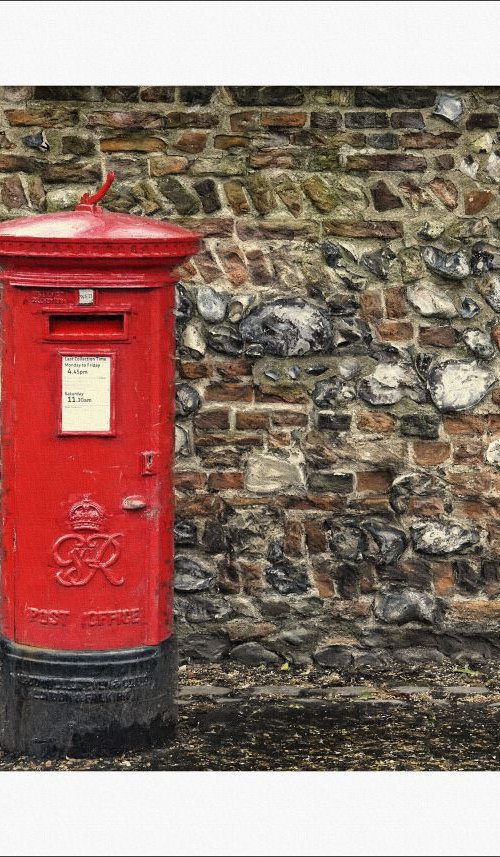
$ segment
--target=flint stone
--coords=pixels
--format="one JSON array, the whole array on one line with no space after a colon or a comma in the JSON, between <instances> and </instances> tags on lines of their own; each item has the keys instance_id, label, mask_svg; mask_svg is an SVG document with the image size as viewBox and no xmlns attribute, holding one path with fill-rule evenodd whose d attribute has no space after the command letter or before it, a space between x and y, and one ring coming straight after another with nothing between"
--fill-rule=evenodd
<instances>
[{"instance_id":1,"label":"flint stone","mask_svg":"<svg viewBox=\"0 0 500 857\"><path fill-rule=\"evenodd\" d=\"M207 635L193 634L183 639L181 643L181 659L189 658L205 660L211 662L216 662L222 659L228 653L230 646L228 638L214 635Z\"/></svg>"},{"instance_id":2,"label":"flint stone","mask_svg":"<svg viewBox=\"0 0 500 857\"><path fill-rule=\"evenodd\" d=\"M305 571L297 568L287 560L284 559L267 568L265 574L267 582L281 595L301 594L305 592L311 587Z\"/></svg>"},{"instance_id":3,"label":"flint stone","mask_svg":"<svg viewBox=\"0 0 500 857\"><path fill-rule=\"evenodd\" d=\"M466 296L462 301L460 313L461 317L467 319L471 319L480 312L480 306L472 299ZM500 299L500 293L499 296Z\"/></svg>"},{"instance_id":4,"label":"flint stone","mask_svg":"<svg viewBox=\"0 0 500 857\"><path fill-rule=\"evenodd\" d=\"M233 298L229 304L228 317L229 321L233 323L239 322L248 312L255 302L255 295L246 294L244 295L239 295Z\"/></svg>"},{"instance_id":5,"label":"flint stone","mask_svg":"<svg viewBox=\"0 0 500 857\"><path fill-rule=\"evenodd\" d=\"M500 156L495 152L491 152L488 158L486 165L486 170L490 177L496 182L500 182Z\"/></svg>"},{"instance_id":6,"label":"flint stone","mask_svg":"<svg viewBox=\"0 0 500 857\"><path fill-rule=\"evenodd\" d=\"M398 560L405 551L408 545L408 541L405 533L401 530L386 524L378 522L368 522L363 524L363 529L374 541L376 546L376 550L372 552L370 544L365 554L365 558L372 559L376 565L390 565Z\"/></svg>"},{"instance_id":7,"label":"flint stone","mask_svg":"<svg viewBox=\"0 0 500 857\"><path fill-rule=\"evenodd\" d=\"M433 624L438 612L435 598L429 594L418 590L408 589L400 590L388 588L380 590L376 595L374 612L376 617L387 624L393 624L402 625L413 621Z\"/></svg>"},{"instance_id":8,"label":"flint stone","mask_svg":"<svg viewBox=\"0 0 500 857\"><path fill-rule=\"evenodd\" d=\"M208 345L214 350L218 352L234 356L240 355L243 350L243 341L238 329L227 324L218 326L208 329L207 336Z\"/></svg>"},{"instance_id":9,"label":"flint stone","mask_svg":"<svg viewBox=\"0 0 500 857\"><path fill-rule=\"evenodd\" d=\"M273 652L256 642L247 642L239 645L233 648L230 653L230 657L233 659L250 666L269 665L276 665L282 662L282 658L277 654Z\"/></svg>"},{"instance_id":10,"label":"flint stone","mask_svg":"<svg viewBox=\"0 0 500 857\"><path fill-rule=\"evenodd\" d=\"M496 381L495 375L488 369L481 367L474 359L465 359L463 360L448 360L437 364L430 369L427 379L427 386L434 403L439 410L447 412L457 412L471 409L483 399Z\"/></svg>"},{"instance_id":11,"label":"flint stone","mask_svg":"<svg viewBox=\"0 0 500 857\"><path fill-rule=\"evenodd\" d=\"M332 345L335 349L353 346L355 350L366 350L366 346L371 342L372 338L369 326L361 320L356 318L345 318L336 320L332 327Z\"/></svg>"},{"instance_id":12,"label":"flint stone","mask_svg":"<svg viewBox=\"0 0 500 857\"><path fill-rule=\"evenodd\" d=\"M178 556L175 561L175 582L174 587L177 592L189 592L200 591L209 589L214 579L214 573L197 562L186 556Z\"/></svg>"},{"instance_id":13,"label":"flint stone","mask_svg":"<svg viewBox=\"0 0 500 857\"><path fill-rule=\"evenodd\" d=\"M330 344L331 336L329 319L321 310L301 299L278 299L263 304L251 312L240 322L239 329L245 343L261 345L265 353L282 357L306 354L311 351L326 351Z\"/></svg>"},{"instance_id":14,"label":"flint stone","mask_svg":"<svg viewBox=\"0 0 500 857\"><path fill-rule=\"evenodd\" d=\"M43 130L38 130L40 131L28 135L22 138L22 142L28 147L36 149L43 152L49 151L50 147L46 139Z\"/></svg>"},{"instance_id":15,"label":"flint stone","mask_svg":"<svg viewBox=\"0 0 500 857\"><path fill-rule=\"evenodd\" d=\"M181 383L176 386L175 403L176 401L176 415L181 418L191 416L199 411L201 407L201 398L197 390L189 384L185 383Z\"/></svg>"},{"instance_id":16,"label":"flint stone","mask_svg":"<svg viewBox=\"0 0 500 857\"><path fill-rule=\"evenodd\" d=\"M402 435L412 437L417 437L429 439L437 439L439 435L439 430L440 420L438 416L434 414L427 414L421 413L415 414L403 415L400 420L400 430Z\"/></svg>"},{"instance_id":17,"label":"flint stone","mask_svg":"<svg viewBox=\"0 0 500 857\"><path fill-rule=\"evenodd\" d=\"M491 274L481 279L477 286L478 291L481 293L487 303L495 312L500 313L500 277L496 274Z\"/></svg>"},{"instance_id":18,"label":"flint stone","mask_svg":"<svg viewBox=\"0 0 500 857\"><path fill-rule=\"evenodd\" d=\"M487 448L485 455L486 460L488 463L498 467L500 467L500 440L493 440Z\"/></svg>"},{"instance_id":19,"label":"flint stone","mask_svg":"<svg viewBox=\"0 0 500 857\"><path fill-rule=\"evenodd\" d=\"M478 242L472 247L471 264L472 273L476 276L480 276L492 270L496 270L500 269L500 253L497 247L484 242Z\"/></svg>"},{"instance_id":20,"label":"flint stone","mask_svg":"<svg viewBox=\"0 0 500 857\"><path fill-rule=\"evenodd\" d=\"M422 257L430 270L446 278L456 280L462 280L470 274L470 267L467 259L465 255L461 250L453 253L447 253L433 246L429 246L422 249Z\"/></svg>"},{"instance_id":21,"label":"flint stone","mask_svg":"<svg viewBox=\"0 0 500 857\"><path fill-rule=\"evenodd\" d=\"M197 542L197 529L195 523L188 521L176 521L174 528L174 537L176 546L194 546Z\"/></svg>"},{"instance_id":22,"label":"flint stone","mask_svg":"<svg viewBox=\"0 0 500 857\"><path fill-rule=\"evenodd\" d=\"M219 621L227 619L233 612L230 606L222 599L218 600L210 598L201 598L193 598L189 600L185 615L187 621L195 624L213 621Z\"/></svg>"},{"instance_id":23,"label":"flint stone","mask_svg":"<svg viewBox=\"0 0 500 857\"><path fill-rule=\"evenodd\" d=\"M347 669L352 663L354 655L351 646L334 644L317 650L313 655L314 661L321 666L336 669Z\"/></svg>"},{"instance_id":24,"label":"flint stone","mask_svg":"<svg viewBox=\"0 0 500 857\"><path fill-rule=\"evenodd\" d=\"M318 381L314 387L311 395L314 402L317 407L323 409L329 409L334 407L340 400L344 399L343 392L345 385L340 378L334 377L327 380Z\"/></svg>"},{"instance_id":25,"label":"flint stone","mask_svg":"<svg viewBox=\"0 0 500 857\"><path fill-rule=\"evenodd\" d=\"M479 168L479 163L470 155L466 155L460 162L458 168L462 173L469 176L470 178L475 179Z\"/></svg>"},{"instance_id":26,"label":"flint stone","mask_svg":"<svg viewBox=\"0 0 500 857\"><path fill-rule=\"evenodd\" d=\"M227 538L223 526L217 521L210 520L206 523L202 539L202 543L208 553L215 554L224 553L227 549Z\"/></svg>"},{"instance_id":27,"label":"flint stone","mask_svg":"<svg viewBox=\"0 0 500 857\"><path fill-rule=\"evenodd\" d=\"M368 548L368 540L366 535L362 528L354 521L348 521L341 523L332 522L330 529L330 549L332 553L337 559L351 561L359 561L363 559L364 555Z\"/></svg>"},{"instance_id":28,"label":"flint stone","mask_svg":"<svg viewBox=\"0 0 500 857\"><path fill-rule=\"evenodd\" d=\"M486 153L491 152L495 141L495 136L490 132L486 132L478 137L470 144L470 148L474 151L478 153Z\"/></svg>"},{"instance_id":29,"label":"flint stone","mask_svg":"<svg viewBox=\"0 0 500 857\"><path fill-rule=\"evenodd\" d=\"M358 394L360 398L372 405L387 405L394 404L407 397L417 402L424 402L426 397L424 388L416 373L411 367L395 363L380 362L372 373L361 381L358 387Z\"/></svg>"},{"instance_id":30,"label":"flint stone","mask_svg":"<svg viewBox=\"0 0 500 857\"><path fill-rule=\"evenodd\" d=\"M461 552L478 544L480 540L480 536L478 530L465 528L459 524L448 521L436 521L423 521L412 525L410 529L414 549L422 553L433 555L443 555Z\"/></svg>"},{"instance_id":31,"label":"flint stone","mask_svg":"<svg viewBox=\"0 0 500 857\"><path fill-rule=\"evenodd\" d=\"M305 488L305 477L303 467L302 456L296 455L288 459L281 458L269 454L255 453L248 458L245 475L245 482L247 490L256 493L270 494L277 493L285 493L290 490L295 491Z\"/></svg>"},{"instance_id":32,"label":"flint stone","mask_svg":"<svg viewBox=\"0 0 500 857\"><path fill-rule=\"evenodd\" d=\"M444 93L441 93L438 97L433 113L455 124L458 122L464 111L463 101L460 97Z\"/></svg>"},{"instance_id":33,"label":"flint stone","mask_svg":"<svg viewBox=\"0 0 500 857\"><path fill-rule=\"evenodd\" d=\"M488 360L494 357L495 351L491 341L491 337L490 334L478 329L469 329L464 332L462 338L468 348L476 357Z\"/></svg>"},{"instance_id":34,"label":"flint stone","mask_svg":"<svg viewBox=\"0 0 500 857\"><path fill-rule=\"evenodd\" d=\"M280 561L283 557L283 547L282 542L277 539L272 539L269 544L267 554L267 558L270 563L275 563Z\"/></svg>"},{"instance_id":35,"label":"flint stone","mask_svg":"<svg viewBox=\"0 0 500 857\"><path fill-rule=\"evenodd\" d=\"M395 257L394 252L389 248L385 248L381 250L363 254L360 261L366 267L379 278L384 280L387 279L389 272L390 264Z\"/></svg>"},{"instance_id":36,"label":"flint stone","mask_svg":"<svg viewBox=\"0 0 500 857\"><path fill-rule=\"evenodd\" d=\"M188 323L181 337L182 345L195 355L203 356L207 350L207 345L202 324L196 321Z\"/></svg>"},{"instance_id":37,"label":"flint stone","mask_svg":"<svg viewBox=\"0 0 500 857\"><path fill-rule=\"evenodd\" d=\"M330 242L324 242L321 249L326 263L331 268L341 267L342 263L342 252L340 247Z\"/></svg>"},{"instance_id":38,"label":"flint stone","mask_svg":"<svg viewBox=\"0 0 500 857\"><path fill-rule=\"evenodd\" d=\"M440 236L443 232L445 227L441 222L437 221L426 221L418 232L418 236L426 240L434 240Z\"/></svg>"},{"instance_id":39,"label":"flint stone","mask_svg":"<svg viewBox=\"0 0 500 857\"><path fill-rule=\"evenodd\" d=\"M190 451L189 448L189 436L186 430L181 425L176 424L175 429L175 454L181 456L189 456Z\"/></svg>"},{"instance_id":40,"label":"flint stone","mask_svg":"<svg viewBox=\"0 0 500 857\"><path fill-rule=\"evenodd\" d=\"M414 496L441 496L446 486L445 481L439 477L433 474L423 473L412 473L408 474L404 474L395 478L390 489L390 503L395 512L402 514L406 513L409 501Z\"/></svg>"},{"instance_id":41,"label":"flint stone","mask_svg":"<svg viewBox=\"0 0 500 857\"><path fill-rule=\"evenodd\" d=\"M333 295L328 301L328 307L332 315L341 316L354 316L359 308L359 301L357 297L339 292Z\"/></svg>"},{"instance_id":42,"label":"flint stone","mask_svg":"<svg viewBox=\"0 0 500 857\"><path fill-rule=\"evenodd\" d=\"M176 283L175 302L175 315L178 323L181 323L190 319L193 313L193 306L186 289L181 283Z\"/></svg>"},{"instance_id":43,"label":"flint stone","mask_svg":"<svg viewBox=\"0 0 500 857\"><path fill-rule=\"evenodd\" d=\"M227 305L227 299L208 286L198 288L196 298L197 308L199 313L205 321L213 323L219 322L223 320L225 316Z\"/></svg>"},{"instance_id":44,"label":"flint stone","mask_svg":"<svg viewBox=\"0 0 500 857\"><path fill-rule=\"evenodd\" d=\"M343 285L347 288L353 291L362 291L366 284L366 280L355 273L345 270L345 272L338 272L338 276L339 276Z\"/></svg>"},{"instance_id":45,"label":"flint stone","mask_svg":"<svg viewBox=\"0 0 500 857\"><path fill-rule=\"evenodd\" d=\"M436 316L440 318L455 318L458 314L453 302L446 294L438 292L422 284L417 284L412 286L408 286L406 293L408 301L419 311L422 316Z\"/></svg>"}]
</instances>

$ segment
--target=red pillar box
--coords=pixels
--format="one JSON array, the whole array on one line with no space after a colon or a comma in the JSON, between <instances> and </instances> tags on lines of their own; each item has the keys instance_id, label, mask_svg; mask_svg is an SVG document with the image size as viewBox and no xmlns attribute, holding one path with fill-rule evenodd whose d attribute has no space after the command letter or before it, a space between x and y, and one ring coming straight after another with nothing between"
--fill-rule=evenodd
<instances>
[{"instance_id":1,"label":"red pillar box","mask_svg":"<svg viewBox=\"0 0 500 857\"><path fill-rule=\"evenodd\" d=\"M174 424L174 267L199 249L199 236L172 224L106 211L96 204L114 179L111 173L101 191L92 197L85 195L76 210L4 222L0 227L3 338L2 371L3 556L1 586L2 700L0 704L0 741L12 751L44 754L63 749L118 747L157 740L169 731L175 716L174 696L176 673L172 623L174 498L172 479Z\"/></svg>"}]
</instances>

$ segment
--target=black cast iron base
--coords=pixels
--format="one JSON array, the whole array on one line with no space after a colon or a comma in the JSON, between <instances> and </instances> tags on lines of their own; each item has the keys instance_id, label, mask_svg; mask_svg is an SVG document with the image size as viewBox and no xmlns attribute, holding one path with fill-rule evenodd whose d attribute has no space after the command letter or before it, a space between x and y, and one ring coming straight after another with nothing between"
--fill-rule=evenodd
<instances>
[{"instance_id":1,"label":"black cast iron base","mask_svg":"<svg viewBox=\"0 0 500 857\"><path fill-rule=\"evenodd\" d=\"M0 638L0 743L8 752L44 757L67 755L78 756L110 754L129 749L144 749L162 745L174 734L176 721L177 659L175 638L171 638L157 646L136 648L117 651L53 651L18 645Z\"/></svg>"}]
</instances>

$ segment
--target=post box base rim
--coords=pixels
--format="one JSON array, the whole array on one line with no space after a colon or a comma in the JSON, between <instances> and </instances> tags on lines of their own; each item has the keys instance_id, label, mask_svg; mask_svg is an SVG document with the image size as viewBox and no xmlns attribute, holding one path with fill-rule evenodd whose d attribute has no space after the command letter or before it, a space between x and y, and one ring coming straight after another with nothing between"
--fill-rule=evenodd
<instances>
[{"instance_id":1,"label":"post box base rim","mask_svg":"<svg viewBox=\"0 0 500 857\"><path fill-rule=\"evenodd\" d=\"M62 651L46 650L17 644L0 638L0 743L7 752L46 758L67 755L82 757L93 755L108 755L129 750L149 749L166 743L174 735L176 720L177 649L175 637L171 637L158 645L122 650L100 651Z\"/></svg>"}]
</instances>

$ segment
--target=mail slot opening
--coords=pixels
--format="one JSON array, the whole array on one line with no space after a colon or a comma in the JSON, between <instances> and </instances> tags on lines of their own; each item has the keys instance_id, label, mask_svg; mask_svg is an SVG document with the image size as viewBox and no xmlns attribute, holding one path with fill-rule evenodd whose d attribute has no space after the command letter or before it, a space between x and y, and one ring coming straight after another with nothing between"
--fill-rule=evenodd
<instances>
[{"instance_id":1,"label":"mail slot opening","mask_svg":"<svg viewBox=\"0 0 500 857\"><path fill-rule=\"evenodd\" d=\"M49 314L49 335L54 338L73 339L96 339L123 338L125 334L125 313L90 314L70 313L66 314Z\"/></svg>"}]
</instances>

